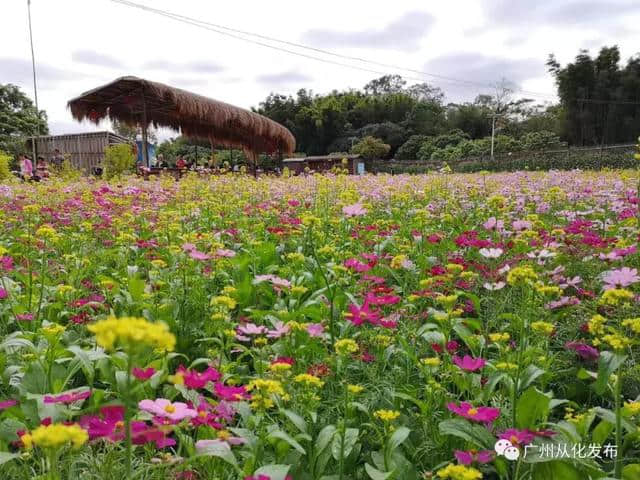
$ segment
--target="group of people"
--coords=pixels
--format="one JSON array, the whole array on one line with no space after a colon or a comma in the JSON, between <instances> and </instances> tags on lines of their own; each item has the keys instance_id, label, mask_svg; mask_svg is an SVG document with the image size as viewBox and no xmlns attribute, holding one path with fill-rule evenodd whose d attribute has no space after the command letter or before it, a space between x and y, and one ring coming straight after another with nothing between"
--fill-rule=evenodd
<instances>
[{"instance_id":1,"label":"group of people","mask_svg":"<svg viewBox=\"0 0 640 480\"><path fill-rule=\"evenodd\" d=\"M40 181L49 177L50 176L48 163L43 156L38 156L35 169L35 171L31 157L28 155L20 155L18 160L20 171L18 176L25 181ZM51 158L51 162L55 168L61 168L64 161L64 157L57 148Z\"/></svg>"}]
</instances>

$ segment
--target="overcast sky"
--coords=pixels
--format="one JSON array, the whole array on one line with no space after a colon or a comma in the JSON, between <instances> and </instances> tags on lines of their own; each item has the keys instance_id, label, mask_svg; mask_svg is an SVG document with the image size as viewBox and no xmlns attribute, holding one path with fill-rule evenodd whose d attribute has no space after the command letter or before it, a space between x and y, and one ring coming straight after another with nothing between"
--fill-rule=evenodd
<instances>
[{"instance_id":1,"label":"overcast sky","mask_svg":"<svg viewBox=\"0 0 640 480\"><path fill-rule=\"evenodd\" d=\"M139 3L206 22L260 34L341 54L482 84L492 84L504 77L530 93L555 94L554 83L544 67L548 54L553 52L562 63L572 60L582 47L596 53L601 46L619 44L624 60L640 52L640 0L455 0L427 2L423 0L366 1L326 0L321 2L279 1L132 0ZM303 86L319 93L336 89L359 88L381 74L330 64L253 44L107 0L31 0L40 107L48 111L51 133L69 133L96 128L73 121L66 107L66 101L87 90L124 75L135 75L169 84L247 108L258 105L270 92L293 94ZM27 17L27 0L1 0L3 22L0 31L0 82L18 84L29 96L33 95ZM442 88L451 101L469 100L488 89L474 84L454 83L436 78L336 57L256 38L254 40L297 52L384 73L402 73L410 84L423 80ZM550 100L541 94L537 100Z\"/></svg>"}]
</instances>

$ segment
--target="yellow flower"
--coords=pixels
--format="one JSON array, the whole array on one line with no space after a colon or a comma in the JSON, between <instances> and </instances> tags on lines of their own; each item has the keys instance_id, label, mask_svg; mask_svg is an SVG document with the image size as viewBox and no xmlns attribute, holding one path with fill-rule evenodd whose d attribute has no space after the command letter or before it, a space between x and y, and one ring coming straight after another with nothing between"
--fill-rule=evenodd
<instances>
[{"instance_id":1,"label":"yellow flower","mask_svg":"<svg viewBox=\"0 0 640 480\"><path fill-rule=\"evenodd\" d=\"M457 465L449 464L446 468L440 469L437 473L438 477L443 479L460 480L482 480L482 473L475 468L469 467L462 465Z\"/></svg>"},{"instance_id":2,"label":"yellow flower","mask_svg":"<svg viewBox=\"0 0 640 480\"><path fill-rule=\"evenodd\" d=\"M420 360L422 364L427 365L425 366L435 367L439 366L441 363L441 361L439 357L429 357L427 358L423 358Z\"/></svg>"},{"instance_id":3,"label":"yellow flower","mask_svg":"<svg viewBox=\"0 0 640 480\"><path fill-rule=\"evenodd\" d=\"M216 296L211 299L211 305L222 306L229 310L233 310L236 307L237 303L234 299L230 297L225 295Z\"/></svg>"},{"instance_id":4,"label":"yellow flower","mask_svg":"<svg viewBox=\"0 0 640 480\"><path fill-rule=\"evenodd\" d=\"M447 264L445 268L450 273L455 275L461 273L464 269L465 268L461 265L453 263L449 264Z\"/></svg>"},{"instance_id":5,"label":"yellow flower","mask_svg":"<svg viewBox=\"0 0 640 480\"><path fill-rule=\"evenodd\" d=\"M283 374L291 370L292 367L291 364L284 362L278 362L270 364L269 369L276 374Z\"/></svg>"},{"instance_id":6,"label":"yellow flower","mask_svg":"<svg viewBox=\"0 0 640 480\"><path fill-rule=\"evenodd\" d=\"M517 370L518 366L519 365L508 362L500 362L495 365L498 370Z\"/></svg>"},{"instance_id":7,"label":"yellow flower","mask_svg":"<svg viewBox=\"0 0 640 480\"><path fill-rule=\"evenodd\" d=\"M632 343L630 339L620 334L616 333L611 334L603 335L602 339L607 343L615 350L622 350L629 346Z\"/></svg>"},{"instance_id":8,"label":"yellow flower","mask_svg":"<svg viewBox=\"0 0 640 480\"><path fill-rule=\"evenodd\" d=\"M305 260L305 256L302 253L298 252L291 252L293 253L289 253L285 256L288 261L293 262L302 262Z\"/></svg>"},{"instance_id":9,"label":"yellow flower","mask_svg":"<svg viewBox=\"0 0 640 480\"><path fill-rule=\"evenodd\" d=\"M547 285L541 285L536 287L536 291L539 293L543 295L552 296L558 296L562 294L562 290L561 288L557 286Z\"/></svg>"},{"instance_id":10,"label":"yellow flower","mask_svg":"<svg viewBox=\"0 0 640 480\"><path fill-rule=\"evenodd\" d=\"M391 268L396 269L404 268L403 267L404 262L408 259L406 255L398 255L394 257L393 257L390 264Z\"/></svg>"},{"instance_id":11,"label":"yellow flower","mask_svg":"<svg viewBox=\"0 0 640 480\"><path fill-rule=\"evenodd\" d=\"M354 340L350 339L340 339L335 342L334 347L336 352L340 355L348 355L357 352L359 348L357 344Z\"/></svg>"},{"instance_id":12,"label":"yellow flower","mask_svg":"<svg viewBox=\"0 0 640 480\"><path fill-rule=\"evenodd\" d=\"M507 275L507 283L513 286L519 286L530 285L534 283L538 278L538 276L535 272L531 266L525 265L526 266L516 267L509 271Z\"/></svg>"},{"instance_id":13,"label":"yellow flower","mask_svg":"<svg viewBox=\"0 0 640 480\"><path fill-rule=\"evenodd\" d=\"M539 333L547 335L551 335L553 332L555 328L553 324L548 322L542 321L536 321L531 324L531 328L535 331Z\"/></svg>"},{"instance_id":14,"label":"yellow flower","mask_svg":"<svg viewBox=\"0 0 640 480\"><path fill-rule=\"evenodd\" d=\"M60 424L51 424L49 425L42 425L35 429L31 434L31 442L37 446L43 448L55 448L71 442L74 448L78 448L88 441L88 433L77 424L68 425Z\"/></svg>"},{"instance_id":15,"label":"yellow flower","mask_svg":"<svg viewBox=\"0 0 640 480\"><path fill-rule=\"evenodd\" d=\"M451 295L440 295L435 299L437 303L441 304L443 307L449 310L453 308L453 307L456 303L459 297L456 293Z\"/></svg>"},{"instance_id":16,"label":"yellow flower","mask_svg":"<svg viewBox=\"0 0 640 480\"><path fill-rule=\"evenodd\" d=\"M633 292L625 289L610 289L604 291L600 299L600 303L606 305L615 306L624 303L628 303L633 300L634 296Z\"/></svg>"},{"instance_id":17,"label":"yellow flower","mask_svg":"<svg viewBox=\"0 0 640 480\"><path fill-rule=\"evenodd\" d=\"M640 402L636 401L632 401L634 402L625 402L623 409L627 416L634 416L640 414Z\"/></svg>"},{"instance_id":18,"label":"yellow flower","mask_svg":"<svg viewBox=\"0 0 640 480\"><path fill-rule=\"evenodd\" d=\"M176 342L176 338L169 330L167 325L163 323L153 323L143 318L131 317L124 317L120 318L110 317L87 327L89 331L95 334L97 344L108 350L112 350L118 345L128 347L132 347L140 344L144 344L156 349L168 351L173 351Z\"/></svg>"},{"instance_id":19,"label":"yellow flower","mask_svg":"<svg viewBox=\"0 0 640 480\"><path fill-rule=\"evenodd\" d=\"M489 334L489 337L490 341L495 343L504 342L508 341L510 338L510 334L505 332L506 333L493 333Z\"/></svg>"},{"instance_id":20,"label":"yellow flower","mask_svg":"<svg viewBox=\"0 0 640 480\"><path fill-rule=\"evenodd\" d=\"M300 374L294 377L294 381L297 383L301 383L308 387L320 388L325 384L316 376L304 373L305 374Z\"/></svg>"},{"instance_id":21,"label":"yellow flower","mask_svg":"<svg viewBox=\"0 0 640 480\"><path fill-rule=\"evenodd\" d=\"M151 263L154 267L159 269L167 266L167 264L164 260L160 259L155 259L151 261Z\"/></svg>"},{"instance_id":22,"label":"yellow flower","mask_svg":"<svg viewBox=\"0 0 640 480\"><path fill-rule=\"evenodd\" d=\"M393 410L378 410L374 412L374 417L375 417L385 422L391 422L393 421L400 416L400 412Z\"/></svg>"},{"instance_id":23,"label":"yellow flower","mask_svg":"<svg viewBox=\"0 0 640 480\"><path fill-rule=\"evenodd\" d=\"M358 385L349 384L347 387L348 392L353 394L356 395L360 393L364 390L364 387Z\"/></svg>"},{"instance_id":24,"label":"yellow flower","mask_svg":"<svg viewBox=\"0 0 640 480\"><path fill-rule=\"evenodd\" d=\"M627 327L635 333L640 335L640 318L630 318L632 319L627 319L623 320L622 325Z\"/></svg>"},{"instance_id":25,"label":"yellow flower","mask_svg":"<svg viewBox=\"0 0 640 480\"><path fill-rule=\"evenodd\" d=\"M600 335L604 334L604 326L607 320L602 315L596 314L588 321L588 330L591 334L596 335Z\"/></svg>"}]
</instances>

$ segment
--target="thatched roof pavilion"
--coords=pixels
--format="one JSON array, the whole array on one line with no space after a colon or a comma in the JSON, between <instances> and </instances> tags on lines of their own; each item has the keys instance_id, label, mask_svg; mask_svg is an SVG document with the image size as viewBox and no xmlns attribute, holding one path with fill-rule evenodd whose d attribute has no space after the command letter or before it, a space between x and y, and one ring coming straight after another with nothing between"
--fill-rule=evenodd
<instances>
[{"instance_id":1,"label":"thatched roof pavilion","mask_svg":"<svg viewBox=\"0 0 640 480\"><path fill-rule=\"evenodd\" d=\"M79 121L87 119L97 124L101 120L107 117L132 126L140 125L143 130L143 141L146 146L146 129L151 123L156 127L167 127L181 132L183 136L209 139L212 145L243 149L249 158L256 159L258 153L272 153L291 154L295 149L295 139L289 130L280 124L256 113L222 102L183 90L133 76L125 76L87 92L67 102L73 117ZM146 147L142 150L146 157Z\"/></svg>"}]
</instances>

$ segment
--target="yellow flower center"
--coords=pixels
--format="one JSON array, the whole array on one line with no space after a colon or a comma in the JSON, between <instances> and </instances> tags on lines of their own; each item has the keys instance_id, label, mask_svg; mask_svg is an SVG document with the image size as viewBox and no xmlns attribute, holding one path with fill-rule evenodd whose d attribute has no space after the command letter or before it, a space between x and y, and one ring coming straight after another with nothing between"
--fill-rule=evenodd
<instances>
[{"instance_id":1,"label":"yellow flower center","mask_svg":"<svg viewBox=\"0 0 640 480\"><path fill-rule=\"evenodd\" d=\"M117 429L121 429L124 428L124 422L122 421L117 421L115 424L115 428Z\"/></svg>"},{"instance_id":2,"label":"yellow flower center","mask_svg":"<svg viewBox=\"0 0 640 480\"><path fill-rule=\"evenodd\" d=\"M478 414L478 410L475 408L470 408L467 412L468 415L473 416L477 415Z\"/></svg>"},{"instance_id":3,"label":"yellow flower center","mask_svg":"<svg viewBox=\"0 0 640 480\"><path fill-rule=\"evenodd\" d=\"M201 410L200 412L199 410L198 416L202 418L206 418L207 416L207 412L205 410Z\"/></svg>"},{"instance_id":4,"label":"yellow flower center","mask_svg":"<svg viewBox=\"0 0 640 480\"><path fill-rule=\"evenodd\" d=\"M166 406L165 405L164 410L168 413L174 413L176 409L173 405L170 404Z\"/></svg>"}]
</instances>

